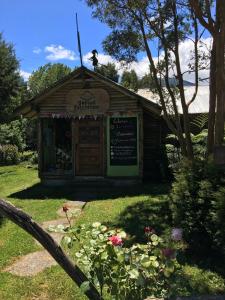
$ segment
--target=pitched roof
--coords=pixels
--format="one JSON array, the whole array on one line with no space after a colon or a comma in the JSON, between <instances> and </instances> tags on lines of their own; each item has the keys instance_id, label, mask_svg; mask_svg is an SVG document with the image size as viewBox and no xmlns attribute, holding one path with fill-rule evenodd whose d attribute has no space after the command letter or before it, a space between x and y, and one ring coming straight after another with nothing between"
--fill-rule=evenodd
<instances>
[{"instance_id":1,"label":"pitched roof","mask_svg":"<svg viewBox=\"0 0 225 300\"><path fill-rule=\"evenodd\" d=\"M209 88L208 84L203 86L199 86L198 88L198 92L196 97L189 107L189 113L194 114L204 113L208 113L209 109ZM139 91L138 89L138 94L152 102L157 103L159 103L159 98L157 94L155 94L148 89L140 89ZM186 100L189 101L192 97L195 91L195 86L185 86L184 88L185 92ZM178 106L178 110L181 114L182 113L182 109L180 101L177 102Z\"/></svg>"},{"instance_id":2,"label":"pitched roof","mask_svg":"<svg viewBox=\"0 0 225 300\"><path fill-rule=\"evenodd\" d=\"M14 117L21 115L26 116L29 112L29 115L33 111L35 111L35 107L40 103L48 96L62 87L66 84L72 79L74 79L79 76L85 75L86 74L95 79L101 81L110 86L115 88L125 95L135 98L139 100L142 106L151 111L159 115L161 112L161 106L156 103L150 100L145 98L141 95L134 92L128 89L113 81L98 73L88 69L85 67L81 67L71 72L71 73L44 90L34 97L17 108L14 112Z\"/></svg>"}]
</instances>

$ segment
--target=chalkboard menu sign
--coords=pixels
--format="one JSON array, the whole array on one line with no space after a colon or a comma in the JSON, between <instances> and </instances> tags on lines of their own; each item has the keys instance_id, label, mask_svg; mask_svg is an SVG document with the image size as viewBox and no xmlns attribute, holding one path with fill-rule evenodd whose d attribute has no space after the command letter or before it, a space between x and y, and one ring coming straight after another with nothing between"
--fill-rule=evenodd
<instances>
[{"instance_id":1,"label":"chalkboard menu sign","mask_svg":"<svg viewBox=\"0 0 225 300\"><path fill-rule=\"evenodd\" d=\"M137 165L137 117L124 117L120 118L112 117L110 120L110 165L119 166Z\"/></svg>"}]
</instances>

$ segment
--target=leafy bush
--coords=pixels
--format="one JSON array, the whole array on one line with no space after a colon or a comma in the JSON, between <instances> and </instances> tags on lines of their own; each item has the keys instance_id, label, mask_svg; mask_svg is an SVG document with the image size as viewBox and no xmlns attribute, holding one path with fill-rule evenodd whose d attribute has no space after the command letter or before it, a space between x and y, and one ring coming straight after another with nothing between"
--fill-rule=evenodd
<instances>
[{"instance_id":1,"label":"leafy bush","mask_svg":"<svg viewBox=\"0 0 225 300\"><path fill-rule=\"evenodd\" d=\"M24 150L26 146L26 130L27 120L23 119L19 119L6 124L0 124L0 144L7 145L15 145L19 148L18 149L20 152Z\"/></svg>"},{"instance_id":2,"label":"leafy bush","mask_svg":"<svg viewBox=\"0 0 225 300\"><path fill-rule=\"evenodd\" d=\"M212 202L212 210L210 213L210 218L211 216L213 226L209 229L211 229L211 234L213 238L214 244L214 246L217 250L218 248L225 259L225 228L224 224L225 216L225 189L224 187L220 187L216 193L214 195Z\"/></svg>"},{"instance_id":3,"label":"leafy bush","mask_svg":"<svg viewBox=\"0 0 225 300\"><path fill-rule=\"evenodd\" d=\"M71 226L67 227L60 225L56 228L52 226L48 230L55 231L60 231L65 233L64 242L70 248L74 247L74 242L79 242L79 251L75 252L76 260L82 267L90 281L94 283L99 290L101 295L107 292L110 296L110 299L128 299L144 299L148 296L157 296L162 297L172 295L175 287L177 270L181 268L177 261L176 256L178 250L182 249L183 245L181 240L182 234L179 229L174 230L167 242L155 234L153 229L149 227L145 228L146 244L134 244L130 247L126 246L127 234L120 229L111 230L97 221L90 226L81 225L76 228ZM84 286L88 289L88 282Z\"/></svg>"},{"instance_id":4,"label":"leafy bush","mask_svg":"<svg viewBox=\"0 0 225 300\"><path fill-rule=\"evenodd\" d=\"M225 196L224 188L220 187L223 185L223 174L211 163L206 163L201 160L197 160L193 163L187 161L183 162L180 168L175 174L175 178L170 195L170 206L174 224L184 229L184 239L188 242L191 252L197 256L208 255L213 250L221 251L221 247L225 248L225 240L223 226L223 222L225 215Z\"/></svg>"},{"instance_id":5,"label":"leafy bush","mask_svg":"<svg viewBox=\"0 0 225 300\"><path fill-rule=\"evenodd\" d=\"M24 151L19 155L20 157L20 162L26 162L30 161L34 153L33 151Z\"/></svg>"},{"instance_id":6,"label":"leafy bush","mask_svg":"<svg viewBox=\"0 0 225 300\"><path fill-rule=\"evenodd\" d=\"M25 151L21 153L20 154L20 161L23 162L29 162L31 164L37 164L38 162L38 155L36 151Z\"/></svg>"},{"instance_id":7,"label":"leafy bush","mask_svg":"<svg viewBox=\"0 0 225 300\"><path fill-rule=\"evenodd\" d=\"M30 163L33 164L33 165L38 163L38 153L37 152L33 152L32 155L29 160Z\"/></svg>"},{"instance_id":8,"label":"leafy bush","mask_svg":"<svg viewBox=\"0 0 225 300\"><path fill-rule=\"evenodd\" d=\"M0 165L10 165L17 164L19 161L19 154L17 146L13 145L0 145Z\"/></svg>"}]
</instances>

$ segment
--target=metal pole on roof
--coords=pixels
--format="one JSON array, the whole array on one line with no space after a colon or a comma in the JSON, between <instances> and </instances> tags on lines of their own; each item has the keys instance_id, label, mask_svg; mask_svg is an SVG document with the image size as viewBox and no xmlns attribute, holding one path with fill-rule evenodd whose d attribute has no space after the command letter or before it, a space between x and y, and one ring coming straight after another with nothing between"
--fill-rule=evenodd
<instances>
[{"instance_id":1,"label":"metal pole on roof","mask_svg":"<svg viewBox=\"0 0 225 300\"><path fill-rule=\"evenodd\" d=\"M76 12L76 22L77 34L78 48L80 57L80 61L81 67L83 66L82 53L81 49L80 36L78 24L78 17Z\"/></svg>"}]
</instances>

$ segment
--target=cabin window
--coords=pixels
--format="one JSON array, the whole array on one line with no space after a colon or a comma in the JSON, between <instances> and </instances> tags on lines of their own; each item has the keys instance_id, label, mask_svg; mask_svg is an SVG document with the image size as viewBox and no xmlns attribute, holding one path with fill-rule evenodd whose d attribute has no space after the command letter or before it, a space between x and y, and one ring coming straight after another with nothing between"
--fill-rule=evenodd
<instances>
[{"instance_id":1,"label":"cabin window","mask_svg":"<svg viewBox=\"0 0 225 300\"><path fill-rule=\"evenodd\" d=\"M65 174L72 174L72 145L71 120L67 119L43 119L42 127L43 129L43 171L48 173L52 173L56 175Z\"/></svg>"}]
</instances>

